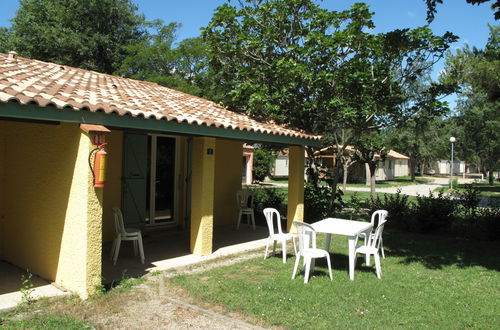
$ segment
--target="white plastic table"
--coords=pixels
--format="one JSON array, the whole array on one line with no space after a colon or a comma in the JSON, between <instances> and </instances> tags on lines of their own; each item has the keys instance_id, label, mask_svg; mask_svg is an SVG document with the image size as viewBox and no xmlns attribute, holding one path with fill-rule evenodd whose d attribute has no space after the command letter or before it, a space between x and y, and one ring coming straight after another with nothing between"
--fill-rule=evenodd
<instances>
[{"instance_id":1,"label":"white plastic table","mask_svg":"<svg viewBox=\"0 0 500 330\"><path fill-rule=\"evenodd\" d=\"M373 226L370 222L365 222L333 218L328 218L311 224L314 229L318 232L326 233L326 240L325 249L329 251L331 236L333 234L346 236L348 237L349 259L349 276L351 280L354 280L354 266L356 237L361 233L366 233L368 238Z\"/></svg>"}]
</instances>

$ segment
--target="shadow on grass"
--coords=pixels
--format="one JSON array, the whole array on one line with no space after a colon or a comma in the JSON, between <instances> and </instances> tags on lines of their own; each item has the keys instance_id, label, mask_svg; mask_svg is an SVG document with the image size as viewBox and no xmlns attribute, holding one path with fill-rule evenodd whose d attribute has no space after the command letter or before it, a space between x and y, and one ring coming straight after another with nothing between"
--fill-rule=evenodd
<instances>
[{"instance_id":1,"label":"shadow on grass","mask_svg":"<svg viewBox=\"0 0 500 330\"><path fill-rule=\"evenodd\" d=\"M402 257L402 263L407 264L418 262L430 269L441 269L447 266L456 266L462 268L478 266L493 270L500 271L500 262L498 255L495 251L500 251L500 242L488 242L441 236L426 235L396 231L384 231L384 243L386 256Z\"/></svg>"}]
</instances>

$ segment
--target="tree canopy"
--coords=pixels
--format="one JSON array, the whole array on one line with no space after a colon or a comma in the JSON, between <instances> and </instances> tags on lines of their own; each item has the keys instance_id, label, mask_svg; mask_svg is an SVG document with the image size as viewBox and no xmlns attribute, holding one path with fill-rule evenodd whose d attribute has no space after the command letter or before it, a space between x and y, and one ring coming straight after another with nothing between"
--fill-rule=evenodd
<instances>
[{"instance_id":1,"label":"tree canopy","mask_svg":"<svg viewBox=\"0 0 500 330\"><path fill-rule=\"evenodd\" d=\"M357 141L364 141L361 136L399 122L417 108L405 109L400 105L407 99L404 91L407 85L424 74L426 67L413 65L420 62L430 66L443 57L450 43L457 39L450 33L440 36L434 35L428 27L395 30L388 33L375 34L370 31L374 28L371 12L365 4L354 4L348 11L327 11L311 0L275 0L261 1L245 0L236 5L226 4L218 8L203 35L209 48L209 61L215 83L221 91L220 101L233 108L258 117L310 131L325 136L325 145L337 144L337 155L342 155L346 146Z\"/></svg>"},{"instance_id":2,"label":"tree canopy","mask_svg":"<svg viewBox=\"0 0 500 330\"><path fill-rule=\"evenodd\" d=\"M427 12L427 20L429 23L433 21L437 12L437 5L439 4L443 4L443 0L424 0L428 9ZM494 16L496 20L500 19L500 0L466 0L466 2L472 5L478 5L492 1L494 2L491 5L492 10L494 10ZM452 1L456 1L458 0L454 0Z\"/></svg>"},{"instance_id":3,"label":"tree canopy","mask_svg":"<svg viewBox=\"0 0 500 330\"><path fill-rule=\"evenodd\" d=\"M13 19L11 29L1 31L0 46L4 52L14 50L26 57L94 70L110 74L114 72L117 64L121 63L126 55L125 46L144 40L146 33L143 16L137 13L137 7L129 0L22 0L16 15Z\"/></svg>"},{"instance_id":4,"label":"tree canopy","mask_svg":"<svg viewBox=\"0 0 500 330\"><path fill-rule=\"evenodd\" d=\"M458 83L459 100L457 108L456 126L453 131L457 136L457 149L464 160L478 164L484 172L490 172L490 182L493 182L493 171L499 170L500 154L500 26L490 26L490 36L487 43L483 49L472 48L467 45L454 54L450 52L447 57L445 68L440 78L445 83Z\"/></svg>"}]
</instances>

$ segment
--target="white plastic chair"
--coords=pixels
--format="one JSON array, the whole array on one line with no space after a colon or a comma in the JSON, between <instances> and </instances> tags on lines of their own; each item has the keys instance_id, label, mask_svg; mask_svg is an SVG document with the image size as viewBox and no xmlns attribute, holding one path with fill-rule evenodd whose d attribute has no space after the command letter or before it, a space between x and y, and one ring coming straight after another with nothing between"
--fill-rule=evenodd
<instances>
[{"instance_id":1,"label":"white plastic chair","mask_svg":"<svg viewBox=\"0 0 500 330\"><path fill-rule=\"evenodd\" d=\"M326 258L328 266L330 279L333 280L331 267L330 256L328 251L316 248L316 232L311 225L301 222L294 221L294 225L297 230L297 235L299 239L299 250L296 256L296 260L292 276L292 280L295 278L300 260L300 256L304 258L304 264L305 270L304 283L308 283L309 275L314 269L314 260L317 258Z\"/></svg>"},{"instance_id":2,"label":"white plastic chair","mask_svg":"<svg viewBox=\"0 0 500 330\"><path fill-rule=\"evenodd\" d=\"M134 252L137 257L138 251L139 251L142 265L145 259L144 255L143 244L141 232L140 230L131 228L124 228L123 217L121 210L117 207L112 208L114 212L115 232L116 234L111 251L111 255L114 265L116 265L117 260L119 253L122 240L123 241L133 241L134 247Z\"/></svg>"},{"instance_id":3,"label":"white plastic chair","mask_svg":"<svg viewBox=\"0 0 500 330\"><path fill-rule=\"evenodd\" d=\"M386 223L388 215L388 211L384 210L377 210L372 214L371 219L371 223L374 227L373 226L373 230L370 234L370 239L373 240L376 228L376 227L382 223ZM385 260L385 257L383 245L383 239L381 235L380 240L380 247L382 256ZM364 238L366 241L366 236L364 232L359 235ZM377 218L378 216L378 219L377 226L375 226L375 222ZM368 266L369 264L369 257L368 260Z\"/></svg>"},{"instance_id":4,"label":"white plastic chair","mask_svg":"<svg viewBox=\"0 0 500 330\"><path fill-rule=\"evenodd\" d=\"M273 254L277 253L276 252L276 248L277 242L281 242L282 245L283 263L286 263L287 240L292 240L295 254L297 255L297 252L295 240L295 235L291 233L283 233L281 226L281 220L280 213L276 209L272 208L264 208L263 212L265 216L269 231L269 236L267 240L266 248L265 252L264 259L266 259L268 255L268 250L270 241L273 241Z\"/></svg>"},{"instance_id":5,"label":"white plastic chair","mask_svg":"<svg viewBox=\"0 0 500 330\"><path fill-rule=\"evenodd\" d=\"M239 211L237 223L237 231L239 228L242 216L246 216L249 225L252 224L253 230L255 230L255 220L254 213L253 198L253 194L250 190L246 189L241 190L237 191L236 200L237 198L237 204Z\"/></svg>"},{"instance_id":6,"label":"white plastic chair","mask_svg":"<svg viewBox=\"0 0 500 330\"><path fill-rule=\"evenodd\" d=\"M382 274L381 267L380 257L379 253L381 244L381 240L384 227L386 221L382 222L379 222L372 239L364 240L364 245L355 248L355 264L356 266L357 254L362 254L366 255L367 265L369 265L369 256L374 255L377 276L380 280Z\"/></svg>"}]
</instances>

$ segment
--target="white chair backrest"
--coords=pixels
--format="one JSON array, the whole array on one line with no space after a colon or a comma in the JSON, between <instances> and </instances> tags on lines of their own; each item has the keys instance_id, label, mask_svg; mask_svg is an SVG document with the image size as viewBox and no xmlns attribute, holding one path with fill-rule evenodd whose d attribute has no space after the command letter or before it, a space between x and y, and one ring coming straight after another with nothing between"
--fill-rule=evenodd
<instances>
[{"instance_id":1,"label":"white chair backrest","mask_svg":"<svg viewBox=\"0 0 500 330\"><path fill-rule=\"evenodd\" d=\"M294 221L294 225L297 231L297 233L299 240L299 251L303 251L310 248L316 249L316 232L312 226L308 224L302 222Z\"/></svg>"},{"instance_id":2,"label":"white chair backrest","mask_svg":"<svg viewBox=\"0 0 500 330\"><path fill-rule=\"evenodd\" d=\"M381 242L382 235L385 224L385 220L382 224L381 222L376 229L371 241L370 244L373 248L379 249Z\"/></svg>"},{"instance_id":3,"label":"white chair backrest","mask_svg":"<svg viewBox=\"0 0 500 330\"><path fill-rule=\"evenodd\" d=\"M115 226L115 230L116 234L126 235L125 227L124 226L122 213L120 208L116 207L113 208L114 214Z\"/></svg>"},{"instance_id":4,"label":"white chair backrest","mask_svg":"<svg viewBox=\"0 0 500 330\"><path fill-rule=\"evenodd\" d=\"M241 189L243 190L238 190L236 195L237 203L238 207L241 208L247 208L245 207L253 208L253 192L247 189Z\"/></svg>"},{"instance_id":5,"label":"white chair backrest","mask_svg":"<svg viewBox=\"0 0 500 330\"><path fill-rule=\"evenodd\" d=\"M374 212L371 217L371 223L374 227L375 230L378 226L379 226L387 221L388 211L384 210L378 210Z\"/></svg>"},{"instance_id":6,"label":"white chair backrest","mask_svg":"<svg viewBox=\"0 0 500 330\"><path fill-rule=\"evenodd\" d=\"M282 234L281 221L281 217L279 211L273 208L266 208L263 210L263 214L264 213L271 237L275 234ZM276 219L276 223L275 225L275 221Z\"/></svg>"}]
</instances>

